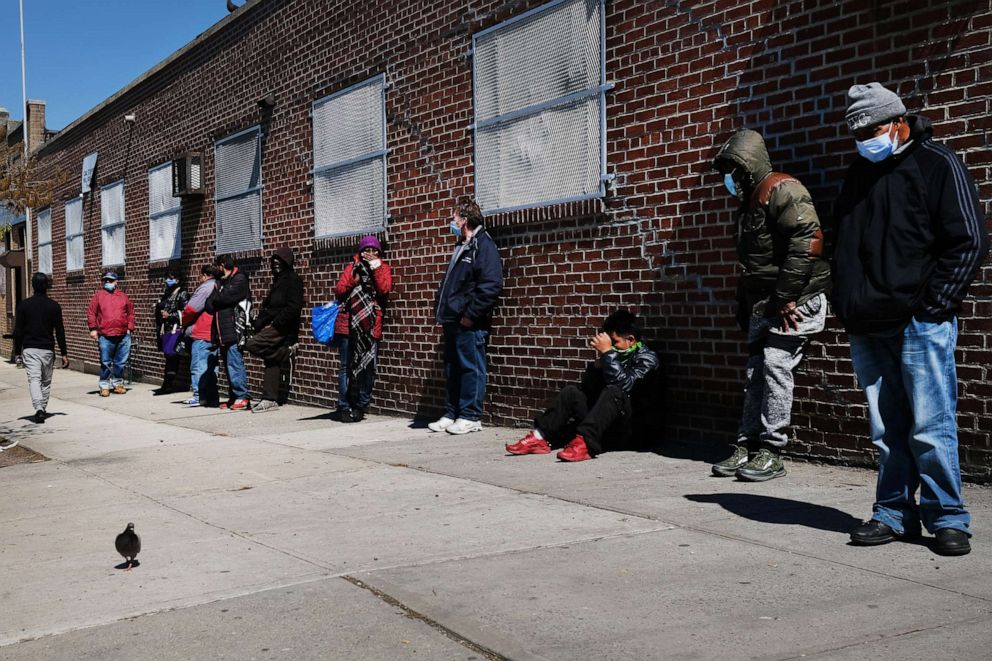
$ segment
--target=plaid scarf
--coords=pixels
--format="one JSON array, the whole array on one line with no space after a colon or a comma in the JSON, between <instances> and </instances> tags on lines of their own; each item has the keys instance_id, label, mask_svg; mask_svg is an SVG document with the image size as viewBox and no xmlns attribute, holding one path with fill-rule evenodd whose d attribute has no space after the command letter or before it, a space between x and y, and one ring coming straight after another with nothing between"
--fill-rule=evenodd
<instances>
[{"instance_id":1,"label":"plaid scarf","mask_svg":"<svg viewBox=\"0 0 992 661\"><path fill-rule=\"evenodd\" d=\"M366 262L359 260L353 267L353 272L359 279L359 284L353 288L347 302L349 317L351 349L352 354L349 364L349 390L359 387L359 380L370 366L374 357L373 347L375 342L373 334L378 308L372 271Z\"/></svg>"}]
</instances>

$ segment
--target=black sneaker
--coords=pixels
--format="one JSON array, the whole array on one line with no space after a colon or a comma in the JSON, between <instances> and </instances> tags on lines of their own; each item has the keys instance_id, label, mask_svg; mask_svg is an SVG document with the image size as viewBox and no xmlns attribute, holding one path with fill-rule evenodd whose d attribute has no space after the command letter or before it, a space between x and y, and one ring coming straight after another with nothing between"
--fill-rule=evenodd
<instances>
[{"instance_id":1,"label":"black sneaker","mask_svg":"<svg viewBox=\"0 0 992 661\"><path fill-rule=\"evenodd\" d=\"M897 533L893 528L879 521L872 519L861 524L853 529L850 533L850 539L853 544L864 546L871 546L887 544L893 541L914 539L919 537L919 533L914 531L901 534Z\"/></svg>"},{"instance_id":2,"label":"black sneaker","mask_svg":"<svg viewBox=\"0 0 992 661\"><path fill-rule=\"evenodd\" d=\"M969 554L971 550L968 534L960 530L949 528L939 529L935 532L936 542L934 546L934 551L940 555L949 556L959 556Z\"/></svg>"},{"instance_id":3,"label":"black sneaker","mask_svg":"<svg viewBox=\"0 0 992 661\"><path fill-rule=\"evenodd\" d=\"M364 410L360 407L356 407L351 410L351 422L360 422L365 418L365 414Z\"/></svg>"},{"instance_id":4,"label":"black sneaker","mask_svg":"<svg viewBox=\"0 0 992 661\"><path fill-rule=\"evenodd\" d=\"M32 419L36 424L44 424L47 417L45 410L37 410Z\"/></svg>"},{"instance_id":5,"label":"black sneaker","mask_svg":"<svg viewBox=\"0 0 992 661\"><path fill-rule=\"evenodd\" d=\"M763 448L743 466L736 471L737 478L742 481L761 482L786 475L786 470L778 454L767 448Z\"/></svg>"}]
</instances>

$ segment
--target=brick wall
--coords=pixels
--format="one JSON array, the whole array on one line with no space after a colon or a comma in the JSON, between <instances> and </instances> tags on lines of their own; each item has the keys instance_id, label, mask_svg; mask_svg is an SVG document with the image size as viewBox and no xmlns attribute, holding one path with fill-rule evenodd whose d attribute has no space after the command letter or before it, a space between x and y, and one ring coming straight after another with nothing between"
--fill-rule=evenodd
<instances>
[{"instance_id":1,"label":"brick wall","mask_svg":"<svg viewBox=\"0 0 992 661\"><path fill-rule=\"evenodd\" d=\"M916 4L825 0L686 3L617 0L606 3L607 78L617 85L607 98L608 168L617 175L616 191L608 199L507 214L489 222L503 255L507 286L494 323L487 416L495 423L523 423L585 365L590 325L621 305L638 310L662 352L668 375L666 438L713 444L731 439L739 412L745 349L732 317L736 275L731 201L707 165L731 130L746 126L763 132L776 167L806 182L825 220L854 145L843 127L844 92L851 83L884 80L905 96L909 109L934 119L937 135L960 153L979 184L986 215L992 208L992 160L989 155L992 8L988 0ZM266 0L249 4L201 43L75 125L42 152L45 165L72 173L63 195L77 195L80 164L84 155L99 150L98 184L127 178L127 262L122 287L134 298L139 315L139 367L155 376L162 366L152 342L151 307L162 286L164 263L147 264L147 169L184 150L203 150L208 196L183 203L183 266L190 277L214 254L213 140L260 123L265 135L263 161L265 246L290 245L298 252L310 304L329 300L334 280L351 253L354 240L313 240L309 109L313 100L383 71L387 77L389 227L386 258L394 268L396 291L389 311L375 396L379 411L437 415L443 382L431 302L452 247L446 224L455 197L472 192L471 34L541 4L533 1L418 2L398 0L345 3ZM819 460L871 464L863 399L853 378L845 336L834 321L814 345L798 379L793 454ZM986 264L962 315L959 359L962 459L970 479L992 480L992 388L989 384L992 269ZM85 337L85 301L99 284L99 196L86 196L86 273L65 276L63 205L52 208L56 297L65 303L73 355L95 363L96 346ZM299 365L296 400L333 406L336 356L306 339ZM240 255L260 298L269 284L263 251ZM272 90L278 103L264 118L255 102ZM260 363L249 359L253 390L259 386ZM132 129L122 121L126 112L137 115Z\"/></svg>"}]
</instances>

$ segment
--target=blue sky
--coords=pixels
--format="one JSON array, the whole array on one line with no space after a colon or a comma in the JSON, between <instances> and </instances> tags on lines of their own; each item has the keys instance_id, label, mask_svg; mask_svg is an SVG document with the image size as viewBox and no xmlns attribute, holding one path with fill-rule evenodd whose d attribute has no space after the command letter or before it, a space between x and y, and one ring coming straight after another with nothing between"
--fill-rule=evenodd
<instances>
[{"instance_id":1,"label":"blue sky","mask_svg":"<svg viewBox=\"0 0 992 661\"><path fill-rule=\"evenodd\" d=\"M46 100L47 127L60 130L113 94L227 15L225 0L23 0L24 8L28 98ZM23 117L22 100L18 0L0 0L0 106L6 107L14 120Z\"/></svg>"}]
</instances>

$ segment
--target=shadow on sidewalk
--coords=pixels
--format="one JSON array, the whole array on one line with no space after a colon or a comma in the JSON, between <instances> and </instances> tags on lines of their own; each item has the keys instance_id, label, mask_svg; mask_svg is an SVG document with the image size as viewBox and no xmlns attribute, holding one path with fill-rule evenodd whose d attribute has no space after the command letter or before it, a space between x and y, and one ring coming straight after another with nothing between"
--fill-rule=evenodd
<instances>
[{"instance_id":1,"label":"shadow on sidewalk","mask_svg":"<svg viewBox=\"0 0 992 661\"><path fill-rule=\"evenodd\" d=\"M685 494L685 498L693 502L718 504L729 512L744 518L765 523L792 525L800 525L830 532L847 533L862 521L858 518L835 508L799 501L761 495L738 493L719 493L715 494Z\"/></svg>"}]
</instances>

